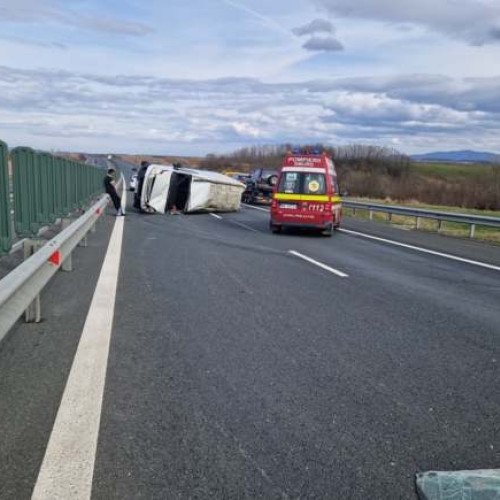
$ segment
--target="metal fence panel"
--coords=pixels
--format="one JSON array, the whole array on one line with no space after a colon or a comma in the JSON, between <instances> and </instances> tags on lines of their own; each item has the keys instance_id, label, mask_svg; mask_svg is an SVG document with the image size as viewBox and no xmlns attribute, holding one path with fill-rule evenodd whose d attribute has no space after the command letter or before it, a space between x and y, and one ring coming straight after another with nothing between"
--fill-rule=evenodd
<instances>
[{"instance_id":1,"label":"metal fence panel","mask_svg":"<svg viewBox=\"0 0 500 500\"><path fill-rule=\"evenodd\" d=\"M0 141L0 254L8 252L12 245L12 223L11 214L10 191L9 173L8 164L8 149L6 144Z\"/></svg>"},{"instance_id":2,"label":"metal fence panel","mask_svg":"<svg viewBox=\"0 0 500 500\"><path fill-rule=\"evenodd\" d=\"M57 218L65 217L78 209L82 210L91 203L95 196L103 192L102 183L105 171L97 167L44 153L39 153L27 147L18 147L11 151L12 165L12 183L9 179L8 162L8 149L6 144L0 141L0 254L8 252L11 248L14 234L21 238L35 237L41 228L55 222ZM11 196L14 200L14 215L12 215ZM12 195L8 186L12 186Z\"/></svg>"},{"instance_id":3,"label":"metal fence panel","mask_svg":"<svg viewBox=\"0 0 500 500\"><path fill-rule=\"evenodd\" d=\"M40 227L38 221L38 217L40 202L40 193L36 186L37 178L35 163L35 152L29 148L20 147L13 150L11 154L13 167L14 198L15 214L15 226L17 235L21 237L35 237Z\"/></svg>"},{"instance_id":4,"label":"metal fence panel","mask_svg":"<svg viewBox=\"0 0 500 500\"><path fill-rule=\"evenodd\" d=\"M37 155L38 157L38 166L41 179L41 193L42 205L43 223L54 223L56 219L55 200L55 190L54 167L54 157L47 153L41 153Z\"/></svg>"}]
</instances>

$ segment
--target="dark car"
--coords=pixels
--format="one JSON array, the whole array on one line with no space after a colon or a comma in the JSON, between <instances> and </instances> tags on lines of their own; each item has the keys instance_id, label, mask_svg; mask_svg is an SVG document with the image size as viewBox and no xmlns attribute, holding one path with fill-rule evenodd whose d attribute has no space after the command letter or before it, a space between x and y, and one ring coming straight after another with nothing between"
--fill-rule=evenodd
<instances>
[{"instance_id":1,"label":"dark car","mask_svg":"<svg viewBox=\"0 0 500 500\"><path fill-rule=\"evenodd\" d=\"M242 196L242 201L245 203L260 203L271 204L273 189L277 182L278 178L278 171L274 170L260 168L254 170L246 181L246 189Z\"/></svg>"}]
</instances>

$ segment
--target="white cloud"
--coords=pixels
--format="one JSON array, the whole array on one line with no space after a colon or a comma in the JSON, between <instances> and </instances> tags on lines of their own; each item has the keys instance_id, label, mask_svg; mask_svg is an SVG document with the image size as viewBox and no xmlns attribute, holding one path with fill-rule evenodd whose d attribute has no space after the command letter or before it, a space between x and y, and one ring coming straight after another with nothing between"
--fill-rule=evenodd
<instances>
[{"instance_id":1,"label":"white cloud","mask_svg":"<svg viewBox=\"0 0 500 500\"><path fill-rule=\"evenodd\" d=\"M1 51L0 66L0 136L12 145L23 143L40 148L160 152L208 153L257 142L366 142L384 145L398 140L403 151L464 144L500 150L500 76L496 41L500 6L498 0L418 0L294 0L292 9L288 0L149 1L129 0L106 2L91 0L0 0Z\"/></svg>"},{"instance_id":2,"label":"white cloud","mask_svg":"<svg viewBox=\"0 0 500 500\"><path fill-rule=\"evenodd\" d=\"M108 76L44 70L19 70L0 66L0 104L3 114L0 136L12 146L19 144L19 136L29 145L43 149L53 148L134 152L161 152L167 150L179 153L194 153L226 151L242 145L263 142L326 142L335 144L353 142L388 144L395 139L401 142L401 149L411 151L419 150L422 144L466 143L473 137L478 146L500 150L500 87L498 79L454 80L446 77L413 75L381 78L340 78L327 80L269 84L257 79L232 78L207 80L171 79L148 76Z\"/></svg>"},{"instance_id":3,"label":"white cloud","mask_svg":"<svg viewBox=\"0 0 500 500\"><path fill-rule=\"evenodd\" d=\"M144 36L154 31L152 27L137 21L99 15L83 14L75 9L71 9L70 3L63 0L2 0L0 7L0 22L12 22L21 24L32 23L40 24L50 22L75 27L86 30L101 32L108 34L113 34L135 36Z\"/></svg>"},{"instance_id":4,"label":"white cloud","mask_svg":"<svg viewBox=\"0 0 500 500\"><path fill-rule=\"evenodd\" d=\"M432 0L319 0L313 0L333 15L350 18L368 19L387 23L412 24L422 26L445 35L464 40L473 45L480 45L500 41L500 3L481 0L443 0L439 2Z\"/></svg>"}]
</instances>

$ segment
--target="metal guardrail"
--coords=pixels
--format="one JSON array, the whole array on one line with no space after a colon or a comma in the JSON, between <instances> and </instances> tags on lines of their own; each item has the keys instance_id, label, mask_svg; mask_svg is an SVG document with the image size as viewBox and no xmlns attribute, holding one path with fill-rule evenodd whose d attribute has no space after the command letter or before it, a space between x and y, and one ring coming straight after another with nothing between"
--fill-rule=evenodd
<instances>
[{"instance_id":1,"label":"metal guardrail","mask_svg":"<svg viewBox=\"0 0 500 500\"><path fill-rule=\"evenodd\" d=\"M71 255L74 249L82 242L85 247L87 234L94 229L97 221L104 211L109 199L106 194L80 217L61 231L58 235L46 243L37 251L30 256L28 256L40 242L36 240L25 240L25 255L28 259L0 280L0 342L24 312L28 321L39 322L41 318L40 301L39 297L42 290L59 269L66 271L72 271Z\"/></svg>"},{"instance_id":2,"label":"metal guardrail","mask_svg":"<svg viewBox=\"0 0 500 500\"><path fill-rule=\"evenodd\" d=\"M442 222L450 222L466 224L470 226L470 238L474 238L476 226L485 226L500 229L500 218L440 211L425 209L419 209L406 207L365 202L350 201L344 199L342 203L344 207L352 209L354 216L357 209L369 211L370 220L373 220L374 212L387 213L389 221L393 214L406 216L415 217L416 221L416 228L420 229L422 219L432 219L438 221L438 231L441 230Z\"/></svg>"}]
</instances>

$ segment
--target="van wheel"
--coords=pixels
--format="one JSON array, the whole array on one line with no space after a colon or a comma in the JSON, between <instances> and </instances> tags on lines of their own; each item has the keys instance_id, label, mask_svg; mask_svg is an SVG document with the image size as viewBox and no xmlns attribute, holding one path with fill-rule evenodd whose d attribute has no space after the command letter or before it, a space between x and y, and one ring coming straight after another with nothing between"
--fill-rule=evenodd
<instances>
[{"instance_id":1,"label":"van wheel","mask_svg":"<svg viewBox=\"0 0 500 500\"><path fill-rule=\"evenodd\" d=\"M277 234L281 233L282 229L282 226L280 225L272 224L271 222L270 227L270 228L273 234Z\"/></svg>"}]
</instances>

